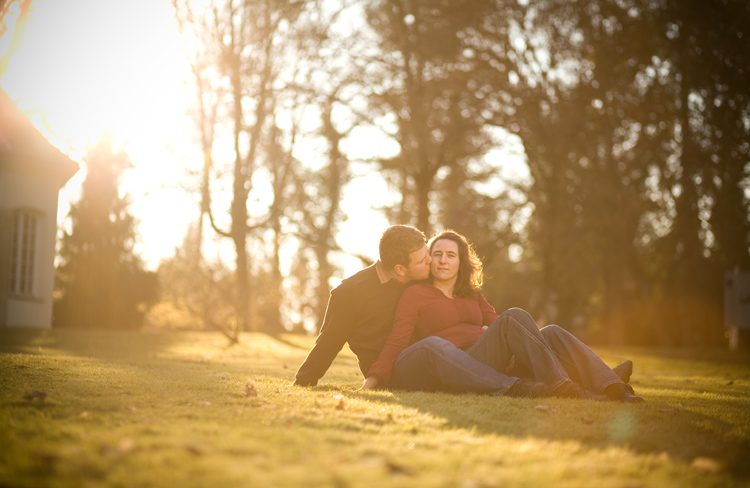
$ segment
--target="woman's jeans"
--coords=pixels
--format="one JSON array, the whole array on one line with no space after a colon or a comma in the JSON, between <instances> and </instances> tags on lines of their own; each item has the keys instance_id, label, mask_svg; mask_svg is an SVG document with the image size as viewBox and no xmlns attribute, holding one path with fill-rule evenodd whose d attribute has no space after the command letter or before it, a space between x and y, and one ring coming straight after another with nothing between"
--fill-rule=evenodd
<instances>
[{"instance_id":1,"label":"woman's jeans","mask_svg":"<svg viewBox=\"0 0 750 488\"><path fill-rule=\"evenodd\" d=\"M431 391L488 393L502 395L521 377L545 383L551 391L572 380L591 391L599 393L607 386L621 381L614 372L588 347L563 328L553 325L538 329L532 317L522 309L512 308L501 314L476 343L465 351L457 348L449 341L436 337L429 337L419 341L404 350L395 361L390 385L393 389ZM513 369L504 374L513 357Z\"/></svg>"}]
</instances>

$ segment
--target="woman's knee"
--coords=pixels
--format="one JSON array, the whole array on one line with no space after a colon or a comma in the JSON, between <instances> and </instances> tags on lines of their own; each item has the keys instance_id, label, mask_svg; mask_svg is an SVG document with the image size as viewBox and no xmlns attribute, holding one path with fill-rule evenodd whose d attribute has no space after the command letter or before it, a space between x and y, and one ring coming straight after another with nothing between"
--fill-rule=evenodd
<instances>
[{"instance_id":1,"label":"woman's knee","mask_svg":"<svg viewBox=\"0 0 750 488\"><path fill-rule=\"evenodd\" d=\"M549 342L558 340L564 338L570 334L563 328L557 325L548 325L540 329L540 332L545 339Z\"/></svg>"},{"instance_id":2,"label":"woman's knee","mask_svg":"<svg viewBox=\"0 0 750 488\"><path fill-rule=\"evenodd\" d=\"M512 308L505 311L498 318L498 322L506 324L505 327L521 327L533 331L538 330L536 322L530 314L521 308Z\"/></svg>"},{"instance_id":3,"label":"woman's knee","mask_svg":"<svg viewBox=\"0 0 750 488\"><path fill-rule=\"evenodd\" d=\"M501 314L500 317L510 317L517 321L522 323L529 322L535 322L532 316L528 312L520 308L515 307L508 309Z\"/></svg>"}]
</instances>

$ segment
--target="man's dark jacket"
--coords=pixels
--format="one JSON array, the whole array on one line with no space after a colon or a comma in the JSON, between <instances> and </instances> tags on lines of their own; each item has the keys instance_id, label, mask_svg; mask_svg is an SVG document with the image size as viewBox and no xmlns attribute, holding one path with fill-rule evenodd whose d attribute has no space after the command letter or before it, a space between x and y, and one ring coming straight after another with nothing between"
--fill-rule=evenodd
<instances>
[{"instance_id":1,"label":"man's dark jacket","mask_svg":"<svg viewBox=\"0 0 750 488\"><path fill-rule=\"evenodd\" d=\"M346 342L358 359L360 369L365 377L372 363L376 360L391 330L396 305L406 285L399 283L392 279L384 283L379 279L375 264L371 265L346 279L338 286L331 291L323 325L314 346L297 372L295 384L306 386L316 385L318 380L324 375Z\"/></svg>"}]
</instances>

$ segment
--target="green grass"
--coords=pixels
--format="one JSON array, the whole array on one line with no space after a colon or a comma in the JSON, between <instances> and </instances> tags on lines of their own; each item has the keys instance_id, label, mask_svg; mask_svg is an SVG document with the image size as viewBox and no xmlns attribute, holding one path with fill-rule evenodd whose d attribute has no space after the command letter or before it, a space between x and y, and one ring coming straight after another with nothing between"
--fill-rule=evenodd
<instances>
[{"instance_id":1,"label":"green grass","mask_svg":"<svg viewBox=\"0 0 750 488\"><path fill-rule=\"evenodd\" d=\"M291 387L294 374L313 342L309 337L287 336L277 339L246 333L240 345L228 346L220 335L211 333L154 333L0 330L0 486L221 487L329 486L334 487L485 487L532 486L579 487L750 486L750 362L747 356L723 351L666 351L643 349L596 349L610 366L630 357L636 363L632 384L648 403L636 405L557 399L530 400L474 395L391 392L357 392L361 379L353 355L346 349L317 388ZM259 395L246 397L245 384L251 381ZM26 397L35 392L46 394L46 398Z\"/></svg>"}]
</instances>

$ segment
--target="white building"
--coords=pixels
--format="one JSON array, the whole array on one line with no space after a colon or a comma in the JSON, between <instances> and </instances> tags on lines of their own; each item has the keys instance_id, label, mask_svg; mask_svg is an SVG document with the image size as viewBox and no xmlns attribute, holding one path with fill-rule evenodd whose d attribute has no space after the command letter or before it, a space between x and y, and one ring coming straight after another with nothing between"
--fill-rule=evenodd
<instances>
[{"instance_id":1,"label":"white building","mask_svg":"<svg viewBox=\"0 0 750 488\"><path fill-rule=\"evenodd\" d=\"M49 143L27 118L23 116L4 91L0 90L0 327L51 327L53 302L55 245L57 226L57 207L59 190L78 170L79 166Z\"/></svg>"}]
</instances>

